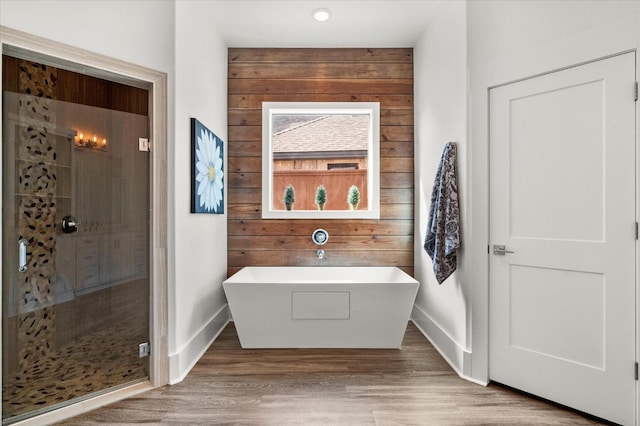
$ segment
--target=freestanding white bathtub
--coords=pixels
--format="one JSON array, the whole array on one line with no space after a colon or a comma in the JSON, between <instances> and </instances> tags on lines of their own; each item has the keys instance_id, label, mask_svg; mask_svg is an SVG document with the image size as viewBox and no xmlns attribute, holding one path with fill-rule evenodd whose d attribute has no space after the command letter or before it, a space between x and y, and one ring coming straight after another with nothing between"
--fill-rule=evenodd
<instances>
[{"instance_id":1,"label":"freestanding white bathtub","mask_svg":"<svg viewBox=\"0 0 640 426\"><path fill-rule=\"evenodd\" d=\"M245 267L222 283L241 344L242 348L400 348L417 292L419 283L397 267Z\"/></svg>"}]
</instances>

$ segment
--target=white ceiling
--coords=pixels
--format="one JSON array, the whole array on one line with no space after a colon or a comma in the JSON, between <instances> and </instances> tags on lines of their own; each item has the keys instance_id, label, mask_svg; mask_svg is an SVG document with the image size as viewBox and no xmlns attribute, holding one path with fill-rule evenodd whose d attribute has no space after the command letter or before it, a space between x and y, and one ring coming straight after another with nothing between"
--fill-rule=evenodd
<instances>
[{"instance_id":1,"label":"white ceiling","mask_svg":"<svg viewBox=\"0 0 640 426\"><path fill-rule=\"evenodd\" d=\"M413 47L425 29L441 2L434 0L225 0L215 0L208 3L213 13L209 20L217 29L228 47L340 47ZM315 8L326 8L332 11L331 20L324 22L316 22L311 15Z\"/></svg>"}]
</instances>

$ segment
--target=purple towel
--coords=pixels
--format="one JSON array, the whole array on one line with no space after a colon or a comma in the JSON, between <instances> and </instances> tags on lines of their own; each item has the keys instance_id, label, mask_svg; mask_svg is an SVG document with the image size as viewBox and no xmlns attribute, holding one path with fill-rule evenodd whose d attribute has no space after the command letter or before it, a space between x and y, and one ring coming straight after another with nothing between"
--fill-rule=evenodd
<instances>
[{"instance_id":1,"label":"purple towel","mask_svg":"<svg viewBox=\"0 0 640 426\"><path fill-rule=\"evenodd\" d=\"M460 246L460 218L456 171L456 145L452 141L445 145L442 156L436 175L433 188L426 235L424 244L424 248L432 259L434 274L440 285L457 269L457 250Z\"/></svg>"}]
</instances>

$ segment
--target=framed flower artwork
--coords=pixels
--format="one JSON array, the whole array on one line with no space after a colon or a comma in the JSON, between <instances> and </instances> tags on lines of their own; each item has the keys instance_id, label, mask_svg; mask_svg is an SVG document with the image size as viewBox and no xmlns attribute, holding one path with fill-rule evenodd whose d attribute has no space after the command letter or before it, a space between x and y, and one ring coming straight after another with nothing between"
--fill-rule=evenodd
<instances>
[{"instance_id":1,"label":"framed flower artwork","mask_svg":"<svg viewBox=\"0 0 640 426\"><path fill-rule=\"evenodd\" d=\"M192 165L191 170L191 213L224 214L224 166L223 141L195 118L191 118Z\"/></svg>"}]
</instances>

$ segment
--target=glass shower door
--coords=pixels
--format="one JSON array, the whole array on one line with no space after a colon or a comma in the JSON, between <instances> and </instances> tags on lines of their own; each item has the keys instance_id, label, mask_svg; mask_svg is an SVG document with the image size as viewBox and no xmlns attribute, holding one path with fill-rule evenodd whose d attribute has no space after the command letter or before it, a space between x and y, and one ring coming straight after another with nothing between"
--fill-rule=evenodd
<instances>
[{"instance_id":1,"label":"glass shower door","mask_svg":"<svg viewBox=\"0 0 640 426\"><path fill-rule=\"evenodd\" d=\"M2 370L2 424L11 423L148 378L149 358L140 356L140 345L149 342L149 154L138 150L138 138L148 138L149 115L89 105L105 101L85 101L101 94L89 87L117 87L112 83L20 59L3 57L3 157ZM84 81L84 93L80 93L77 81ZM101 96L114 97L106 90ZM78 93L69 94L72 85Z\"/></svg>"}]
</instances>

